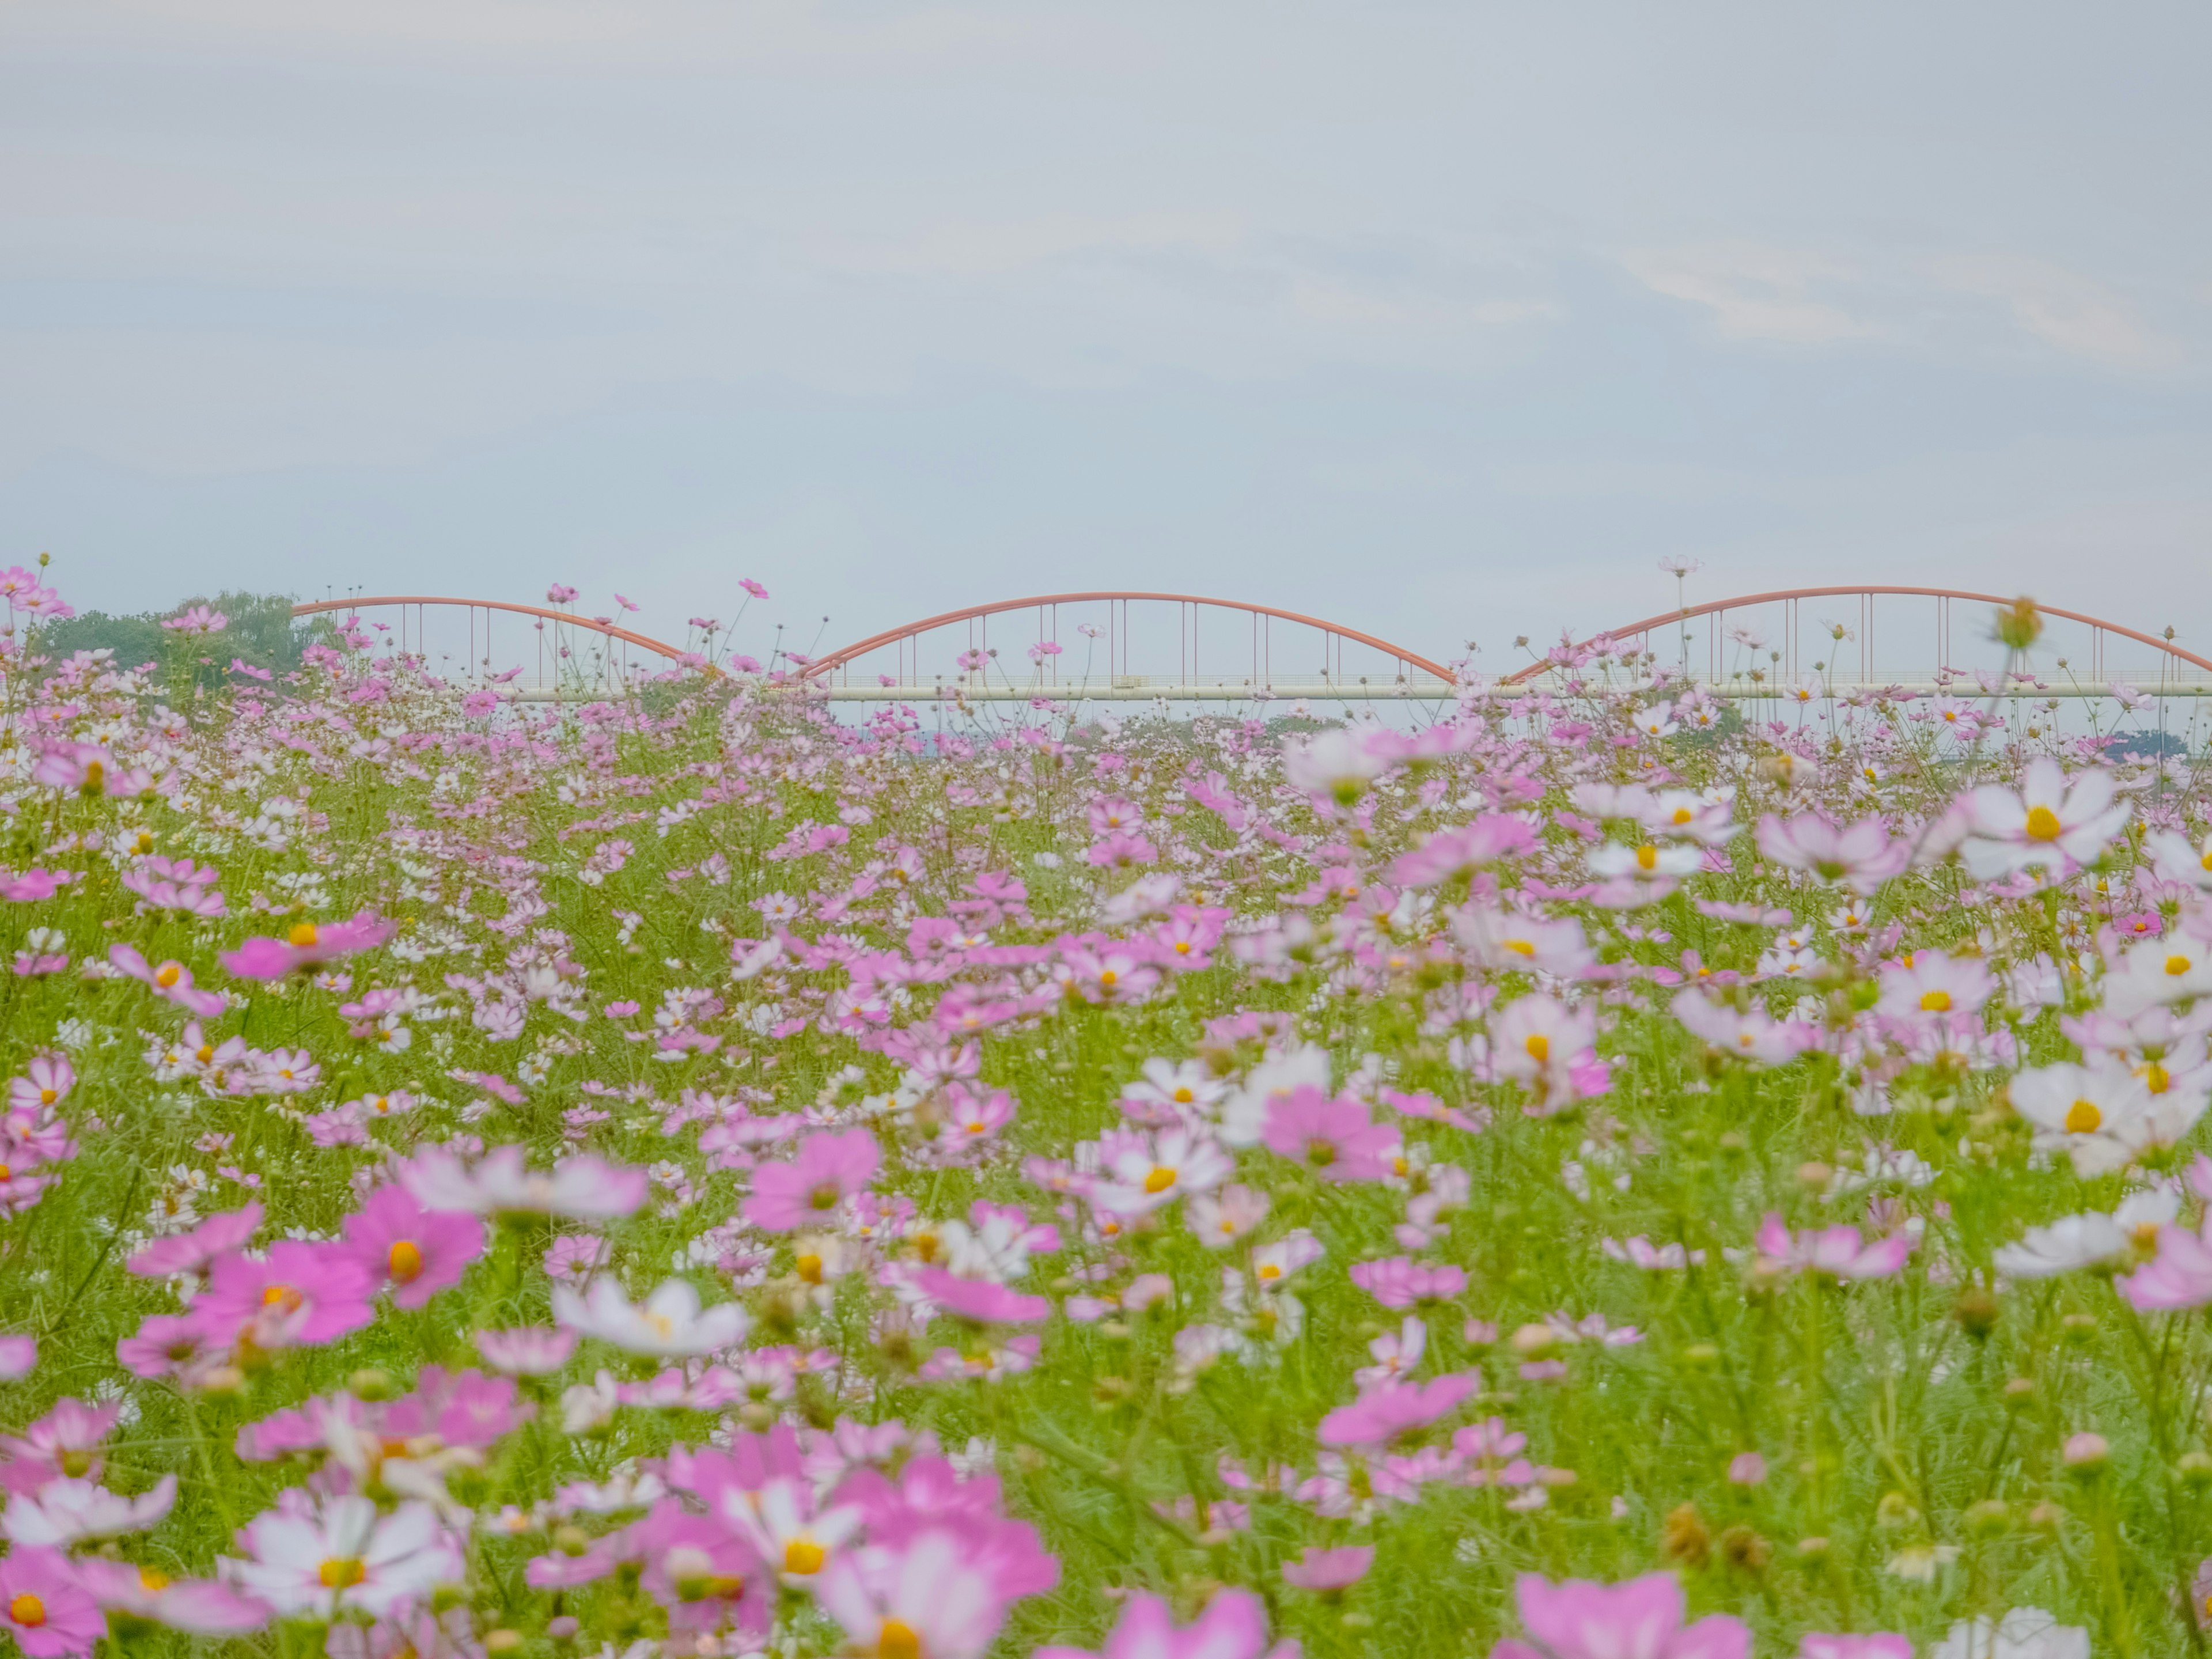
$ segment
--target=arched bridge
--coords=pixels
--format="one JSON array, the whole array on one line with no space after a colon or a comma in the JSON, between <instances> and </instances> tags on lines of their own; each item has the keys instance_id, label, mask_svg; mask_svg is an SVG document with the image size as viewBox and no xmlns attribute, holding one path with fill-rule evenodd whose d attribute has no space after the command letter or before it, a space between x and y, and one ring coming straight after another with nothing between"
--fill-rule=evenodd
<instances>
[{"instance_id":1,"label":"arched bridge","mask_svg":"<svg viewBox=\"0 0 2212 1659\"><path fill-rule=\"evenodd\" d=\"M1740 696L1784 696L1811 678L1833 691L1892 686L1929 691L1952 684L1976 692L1983 678L2003 672L2007 652L1994 641L1993 614L2016 603L2008 596L1929 586L1842 585L1778 590L1686 605L1559 647L1502 678L1501 686L1528 685L1571 675L1568 661L1601 642L1655 653L1658 661L1717 691ZM2148 695L2212 695L2212 660L2176 645L2172 629L2156 635L2080 611L2037 603L2045 633L2023 668L2031 678L2016 687L2037 696L2106 696L2115 682L2130 682ZM1954 606L1961 600L1976 608L1966 628L1954 629Z\"/></svg>"},{"instance_id":2,"label":"arched bridge","mask_svg":"<svg viewBox=\"0 0 2212 1659\"><path fill-rule=\"evenodd\" d=\"M1266 605L1173 592L1097 589L977 604L881 631L812 660L792 658L800 684L834 701L931 702L1436 699L1453 694L1452 672L1439 660L1355 628ZM1929 586L1838 585L1776 590L1685 605L1555 648L1496 679L1493 694L1508 696L1590 674L1571 660L1597 647L1647 650L1685 678L1731 697L1779 698L1812 680L1830 692L1888 686L1979 693L2007 664L1986 623L2014 601L2002 595ZM515 677L518 695L543 697L602 696L697 656L615 622L545 606L441 596L388 594L296 605L295 617L343 612L391 635L391 647L452 678L479 680L536 665L536 678ZM2047 630L2018 690L2029 696L2100 697L2124 681L2148 696L2212 696L2212 659L2176 644L2172 629L2155 635L2067 608L2038 605ZM1960 602L1973 608L1954 628Z\"/></svg>"},{"instance_id":3,"label":"arched bridge","mask_svg":"<svg viewBox=\"0 0 2212 1659\"><path fill-rule=\"evenodd\" d=\"M1101 590L1038 595L972 605L885 630L849 644L804 666L804 680L836 699L858 701L1115 700L1236 701L1270 698L1435 697L1450 693L1452 672L1427 656L1372 635L1311 616L1259 604L1175 592Z\"/></svg>"},{"instance_id":4,"label":"arched bridge","mask_svg":"<svg viewBox=\"0 0 2212 1659\"><path fill-rule=\"evenodd\" d=\"M427 666L460 679L489 678L536 663L536 679L516 683L516 694L526 697L586 696L620 690L647 670L647 659L665 659L652 665L654 671L676 665L685 655L678 647L614 623L611 618L586 617L546 606L442 596L384 595L303 603L292 607L295 618L337 612L353 619L372 612L366 624L394 635L390 647L400 654L420 656ZM374 612L394 612L392 623L374 618ZM507 617L529 620L503 622L495 645L495 623Z\"/></svg>"}]
</instances>

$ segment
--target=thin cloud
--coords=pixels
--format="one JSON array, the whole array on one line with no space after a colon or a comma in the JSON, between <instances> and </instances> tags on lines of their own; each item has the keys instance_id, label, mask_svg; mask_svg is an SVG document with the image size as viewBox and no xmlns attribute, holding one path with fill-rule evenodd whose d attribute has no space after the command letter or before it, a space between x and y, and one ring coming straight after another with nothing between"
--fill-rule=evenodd
<instances>
[{"instance_id":1,"label":"thin cloud","mask_svg":"<svg viewBox=\"0 0 2212 1659\"><path fill-rule=\"evenodd\" d=\"M1882 331L1871 321L1846 311L1832 299L1816 296L1815 289L1854 280L1855 269L1832 258L1807 251L1749 243L1726 243L1633 252L1623 260L1631 275L1656 293L1707 308L1719 333L1727 337L1813 343L1878 336Z\"/></svg>"},{"instance_id":2,"label":"thin cloud","mask_svg":"<svg viewBox=\"0 0 2212 1659\"><path fill-rule=\"evenodd\" d=\"M2147 325L2121 297L2093 279L2043 261L2011 256L1954 256L1937 261L1936 278L1955 291L1999 301L2019 329L2061 352L2110 368L2140 370L2169 368L2179 359L2179 345Z\"/></svg>"}]
</instances>

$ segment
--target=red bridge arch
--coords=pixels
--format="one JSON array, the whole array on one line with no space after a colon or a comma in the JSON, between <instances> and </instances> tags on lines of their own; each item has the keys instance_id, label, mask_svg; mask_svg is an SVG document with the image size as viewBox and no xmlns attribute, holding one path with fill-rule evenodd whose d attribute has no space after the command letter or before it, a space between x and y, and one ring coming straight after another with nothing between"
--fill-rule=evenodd
<instances>
[{"instance_id":1,"label":"red bridge arch","mask_svg":"<svg viewBox=\"0 0 2212 1659\"><path fill-rule=\"evenodd\" d=\"M333 612L356 612L372 608L397 607L400 608L400 649L405 651L407 608L415 607L417 620L416 635L419 650L423 635L422 611L426 607L461 608L469 612L471 666L478 665L475 612L484 611L483 641L487 654L489 649L491 614L506 613L533 618L540 625L548 621L599 635L625 646L633 646L672 661L682 659L682 650L659 640L612 623L544 606L444 596L392 595L369 596L298 604L291 611L295 617Z\"/></svg>"},{"instance_id":2,"label":"red bridge arch","mask_svg":"<svg viewBox=\"0 0 2212 1659\"><path fill-rule=\"evenodd\" d=\"M1788 606L1787 639L1795 651L1797 602L1810 599L1856 598L1860 603L1859 651L1866 667L1873 667L1873 600L1879 597L1919 597L1937 602L1937 654L1948 655L1949 604L1959 600L2008 609L2016 598L1969 591L1924 586L1845 585L1784 589L1703 602L1666 611L1576 642L1579 650L1600 637L1624 642L1647 639L1653 630L1674 626L1698 617L1717 617L1729 611L1779 603ZM2092 678L2103 678L2103 635L2109 635L2146 645L2199 671L2212 674L2212 660L2177 646L2172 641L2078 611L2036 602L2038 613L2083 625L2092 629ZM1523 684L1560 665L1547 658L1522 667L1501 679L1501 684ZM1784 672L1795 675L1798 667L1793 659L1784 664ZM1717 620L1711 629L1711 638L1717 641L1721 626Z\"/></svg>"},{"instance_id":3,"label":"red bridge arch","mask_svg":"<svg viewBox=\"0 0 2212 1659\"><path fill-rule=\"evenodd\" d=\"M801 678L822 684L865 655L889 647L899 647L902 677L907 665L907 648L927 633L965 623L971 625L971 642L981 649L988 646L988 621L991 617L1030 611L1037 613L1039 641L1054 638L1058 606L1104 603L1109 605L1108 653L1109 675L1116 672L1116 649L1126 669L1128 634L1126 605L1130 602L1176 605L1182 615L1186 644L1185 679L1194 678L1198 669L1196 612L1206 608L1243 612L1252 618L1252 684L1256 689L1271 682L1269 647L1264 630L1268 621L1279 620L1317 631L1335 644L1340 671L1343 642L1352 641L1396 660L1401 681L1409 667L1449 685L1455 678L1451 671L1425 656L1375 635L1302 613L1248 602L1174 592L1112 590L1054 593L979 604L913 622L855 641L807 665Z\"/></svg>"}]
</instances>

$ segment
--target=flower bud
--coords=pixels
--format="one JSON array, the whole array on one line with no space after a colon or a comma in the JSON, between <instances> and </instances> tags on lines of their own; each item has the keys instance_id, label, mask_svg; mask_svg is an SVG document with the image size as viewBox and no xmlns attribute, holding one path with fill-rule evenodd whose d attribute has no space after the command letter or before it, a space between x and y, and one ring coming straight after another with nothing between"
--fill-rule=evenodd
<instances>
[{"instance_id":1,"label":"flower bud","mask_svg":"<svg viewBox=\"0 0 2212 1659\"><path fill-rule=\"evenodd\" d=\"M482 1644L484 1651L489 1655L498 1655L514 1652L522 1647L525 1639L521 1632L514 1629L502 1627L488 1632L483 1636Z\"/></svg>"},{"instance_id":2,"label":"flower bud","mask_svg":"<svg viewBox=\"0 0 2212 1659\"><path fill-rule=\"evenodd\" d=\"M2025 651L2033 645L2043 630L2043 622L2033 601L2024 596L1996 611L1995 630L1998 641L2014 651Z\"/></svg>"},{"instance_id":3,"label":"flower bud","mask_svg":"<svg viewBox=\"0 0 2212 1659\"><path fill-rule=\"evenodd\" d=\"M1985 1287L1970 1285L1959 1295L1953 1310L1953 1317L1970 1336L1978 1339L1986 1338L1997 1323L2001 1315L1999 1303L1994 1293Z\"/></svg>"},{"instance_id":4,"label":"flower bud","mask_svg":"<svg viewBox=\"0 0 2212 1659\"><path fill-rule=\"evenodd\" d=\"M2032 1379L2025 1377L2015 1377L2006 1381L2002 1394L2008 1409L2022 1410L2027 1408L2033 1403L2035 1394L2035 1384Z\"/></svg>"},{"instance_id":5,"label":"flower bud","mask_svg":"<svg viewBox=\"0 0 2212 1659\"><path fill-rule=\"evenodd\" d=\"M2184 1480L2193 1486L2203 1486L2212 1482L2212 1455L2202 1451L2193 1451L2183 1455L2178 1462L2178 1470Z\"/></svg>"},{"instance_id":6,"label":"flower bud","mask_svg":"<svg viewBox=\"0 0 2212 1659\"><path fill-rule=\"evenodd\" d=\"M1528 1323L1518 1327L1511 1335L1510 1345L1515 1352L1524 1358L1534 1358L1550 1354L1559 1346L1558 1334L1550 1326L1540 1323Z\"/></svg>"},{"instance_id":7,"label":"flower bud","mask_svg":"<svg viewBox=\"0 0 2212 1659\"><path fill-rule=\"evenodd\" d=\"M1993 1537L2005 1531L2010 1525L2012 1517L2009 1505L2001 1499L1991 1498L1979 1501L1966 1509L1962 1517L1966 1528L1972 1534L1980 1537Z\"/></svg>"},{"instance_id":8,"label":"flower bud","mask_svg":"<svg viewBox=\"0 0 2212 1659\"><path fill-rule=\"evenodd\" d=\"M2070 1469L2081 1474L2094 1473L2101 1468L2107 1460L2109 1449L2104 1437L2094 1432L2085 1431L2069 1437L2062 1449L2063 1462Z\"/></svg>"}]
</instances>

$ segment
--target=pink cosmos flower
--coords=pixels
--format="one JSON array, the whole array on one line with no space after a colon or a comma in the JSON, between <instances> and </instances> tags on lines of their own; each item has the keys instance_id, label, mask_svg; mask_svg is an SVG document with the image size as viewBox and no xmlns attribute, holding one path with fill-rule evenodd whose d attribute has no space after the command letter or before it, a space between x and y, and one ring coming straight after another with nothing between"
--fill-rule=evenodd
<instances>
[{"instance_id":1,"label":"pink cosmos flower","mask_svg":"<svg viewBox=\"0 0 2212 1659\"><path fill-rule=\"evenodd\" d=\"M571 603L578 597L579 590L572 586L555 581L548 586L546 597L548 605L561 605Z\"/></svg>"},{"instance_id":2,"label":"pink cosmos flower","mask_svg":"<svg viewBox=\"0 0 2212 1659\"><path fill-rule=\"evenodd\" d=\"M1371 1546L1352 1546L1335 1548L1308 1547L1297 1561L1284 1564L1280 1575L1291 1585L1326 1595L1340 1593L1364 1577L1371 1568L1376 1549Z\"/></svg>"},{"instance_id":3,"label":"pink cosmos flower","mask_svg":"<svg viewBox=\"0 0 2212 1659\"><path fill-rule=\"evenodd\" d=\"M1493 1648L1491 1659L1748 1659L1751 1633L1741 1620L1717 1613L1685 1626L1685 1604L1681 1586L1670 1573L1652 1573L1617 1585L1572 1579L1555 1585L1540 1576L1524 1573L1516 1581L1517 1604L1529 1641L1503 1640Z\"/></svg>"},{"instance_id":4,"label":"pink cosmos flower","mask_svg":"<svg viewBox=\"0 0 2212 1659\"><path fill-rule=\"evenodd\" d=\"M0 1623L27 1659L56 1659L64 1654L89 1656L107 1629L96 1601L80 1584L68 1560L56 1549L18 1547L0 1562Z\"/></svg>"},{"instance_id":5,"label":"pink cosmos flower","mask_svg":"<svg viewBox=\"0 0 2212 1659\"><path fill-rule=\"evenodd\" d=\"M320 926L305 921L295 924L283 941L262 936L249 939L236 951L222 953L220 958L226 970L240 978L276 980L340 957L383 945L397 933L398 923L379 920L365 910L349 921Z\"/></svg>"},{"instance_id":6,"label":"pink cosmos flower","mask_svg":"<svg viewBox=\"0 0 2212 1659\"><path fill-rule=\"evenodd\" d=\"M461 1212L425 1210L403 1186L382 1186L342 1223L346 1250L378 1286L390 1285L395 1306L406 1310L421 1307L438 1291L456 1283L484 1248L483 1226L475 1215Z\"/></svg>"},{"instance_id":7,"label":"pink cosmos flower","mask_svg":"<svg viewBox=\"0 0 2212 1659\"><path fill-rule=\"evenodd\" d=\"M137 949L120 944L110 947L109 960L118 970L149 986L155 994L200 1018L212 1018L222 1012L228 1000L223 994L195 988L191 971L173 960L167 960L154 968Z\"/></svg>"},{"instance_id":8,"label":"pink cosmos flower","mask_svg":"<svg viewBox=\"0 0 2212 1659\"><path fill-rule=\"evenodd\" d=\"M214 1262L244 1244L258 1231L263 1218L263 1206L257 1200L238 1211L213 1215L188 1232L152 1241L127 1260L127 1271L143 1277L157 1278L187 1273L204 1275Z\"/></svg>"},{"instance_id":9,"label":"pink cosmos flower","mask_svg":"<svg viewBox=\"0 0 2212 1659\"><path fill-rule=\"evenodd\" d=\"M368 1323L374 1315L371 1302L375 1286L368 1270L343 1246L284 1240L272 1245L265 1259L233 1253L213 1263L209 1287L193 1304L192 1312L213 1340L228 1342L251 1326L259 1346L327 1342Z\"/></svg>"},{"instance_id":10,"label":"pink cosmos flower","mask_svg":"<svg viewBox=\"0 0 2212 1659\"><path fill-rule=\"evenodd\" d=\"M1755 1237L1759 1270L1772 1274L1805 1269L1851 1281L1890 1277L1901 1271L1915 1247L1911 1236L1900 1231L1867 1243L1857 1227L1844 1225L1791 1234L1778 1212L1767 1213Z\"/></svg>"},{"instance_id":11,"label":"pink cosmos flower","mask_svg":"<svg viewBox=\"0 0 2212 1659\"><path fill-rule=\"evenodd\" d=\"M118 1361L134 1375L151 1380L174 1376L205 1355L210 1344L202 1320L192 1314L179 1316L149 1316L133 1336L118 1340L117 1346Z\"/></svg>"},{"instance_id":12,"label":"pink cosmos flower","mask_svg":"<svg viewBox=\"0 0 2212 1659\"><path fill-rule=\"evenodd\" d=\"M880 1166L880 1152L873 1135L863 1127L838 1133L819 1132L805 1138L792 1162L763 1164L755 1172L754 1190L744 1206L744 1219L766 1231L786 1232L827 1220L848 1198L866 1188Z\"/></svg>"},{"instance_id":13,"label":"pink cosmos flower","mask_svg":"<svg viewBox=\"0 0 2212 1659\"><path fill-rule=\"evenodd\" d=\"M1522 854L1534 845L1534 832L1523 819L1504 814L1486 814L1462 829L1441 830L1430 835L1418 848L1400 857L1389 868L1389 881L1397 887L1426 888L1474 872L1481 866Z\"/></svg>"},{"instance_id":14,"label":"pink cosmos flower","mask_svg":"<svg viewBox=\"0 0 2212 1659\"><path fill-rule=\"evenodd\" d=\"M1323 1418L1317 1437L1322 1445L1381 1448L1445 1416L1482 1385L1478 1374L1453 1374L1419 1384L1393 1381L1364 1393L1351 1404L1334 1409Z\"/></svg>"},{"instance_id":15,"label":"pink cosmos flower","mask_svg":"<svg viewBox=\"0 0 2212 1659\"><path fill-rule=\"evenodd\" d=\"M152 1568L88 1555L72 1565L79 1585L102 1608L196 1635L222 1636L242 1633L263 1626L272 1615L270 1607L214 1580L173 1579Z\"/></svg>"},{"instance_id":16,"label":"pink cosmos flower","mask_svg":"<svg viewBox=\"0 0 2212 1659\"><path fill-rule=\"evenodd\" d=\"M2193 1231L2167 1224L2158 1229L2156 1253L2149 1261L2118 1282L2118 1288L2135 1308L2144 1312L2196 1307L2212 1301L2212 1244Z\"/></svg>"},{"instance_id":17,"label":"pink cosmos flower","mask_svg":"<svg viewBox=\"0 0 2212 1659\"><path fill-rule=\"evenodd\" d=\"M1045 1297L1018 1292L1007 1285L988 1279L963 1278L944 1267L928 1267L912 1273L908 1280L916 1290L946 1313L975 1323L995 1324L1032 1323L1047 1317L1052 1307Z\"/></svg>"},{"instance_id":18,"label":"pink cosmos flower","mask_svg":"<svg viewBox=\"0 0 2212 1659\"><path fill-rule=\"evenodd\" d=\"M35 1337L21 1334L0 1335L0 1380L15 1380L28 1374L35 1368L38 1356L38 1344Z\"/></svg>"},{"instance_id":19,"label":"pink cosmos flower","mask_svg":"<svg viewBox=\"0 0 2212 1659\"><path fill-rule=\"evenodd\" d=\"M1318 1087L1307 1084L1269 1102L1261 1127L1261 1140L1279 1156L1302 1164L1324 1182L1338 1182L1380 1179L1389 1173L1401 1139L1395 1124L1372 1122L1366 1103L1348 1097L1332 1098Z\"/></svg>"},{"instance_id":20,"label":"pink cosmos flower","mask_svg":"<svg viewBox=\"0 0 2212 1659\"><path fill-rule=\"evenodd\" d=\"M1419 1304L1444 1301L1461 1293L1467 1285L1465 1271L1450 1264L1419 1264L1405 1256L1354 1263L1348 1271L1350 1280L1389 1309L1401 1310Z\"/></svg>"},{"instance_id":21,"label":"pink cosmos flower","mask_svg":"<svg viewBox=\"0 0 2212 1659\"><path fill-rule=\"evenodd\" d=\"M1246 1589L1224 1589L1214 1595L1195 1620L1178 1629L1164 1599L1144 1593L1131 1597L1101 1654L1069 1647L1048 1645L1038 1649L1035 1659L1259 1659L1268 1649L1265 1613L1259 1598ZM1287 1659L1297 1651L1296 1643L1285 1642L1274 1651Z\"/></svg>"}]
</instances>

